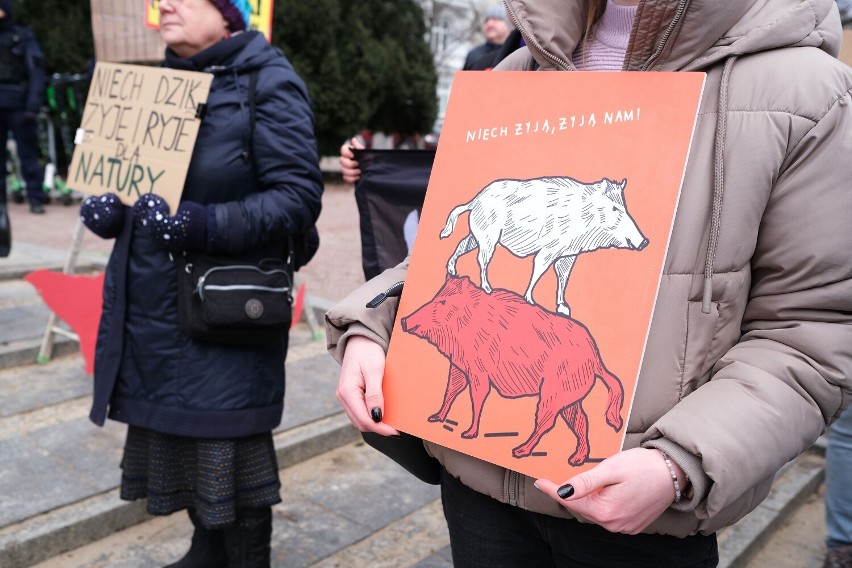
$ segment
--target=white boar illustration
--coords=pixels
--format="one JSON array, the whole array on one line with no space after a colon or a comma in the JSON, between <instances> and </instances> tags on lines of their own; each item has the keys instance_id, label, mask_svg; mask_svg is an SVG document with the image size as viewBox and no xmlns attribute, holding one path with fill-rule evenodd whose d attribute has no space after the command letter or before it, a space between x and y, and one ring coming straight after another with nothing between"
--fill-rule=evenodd
<instances>
[{"instance_id":1,"label":"white boar illustration","mask_svg":"<svg viewBox=\"0 0 852 568\"><path fill-rule=\"evenodd\" d=\"M556 305L558 312L570 317L570 308L565 299L565 288L578 254L605 248L623 248L639 252L649 244L626 208L624 193L627 180L618 183L605 178L595 183L584 183L568 177L546 177L525 180L503 179L492 181L467 203L453 209L439 237L446 238L452 234L459 216L468 210L470 232L462 239L446 264L449 275L456 275L456 264L459 257L477 248L482 288L489 294L492 290L487 277L487 269L498 243L519 259L534 255L534 267L525 295L526 302L533 303L533 288L547 269L553 264L558 279Z\"/></svg>"}]
</instances>

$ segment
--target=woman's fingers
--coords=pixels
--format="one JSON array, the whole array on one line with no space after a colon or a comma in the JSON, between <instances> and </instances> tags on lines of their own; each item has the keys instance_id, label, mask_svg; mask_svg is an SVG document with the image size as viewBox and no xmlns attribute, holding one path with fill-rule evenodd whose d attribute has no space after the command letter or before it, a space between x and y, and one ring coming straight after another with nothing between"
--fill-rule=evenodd
<instances>
[{"instance_id":1,"label":"woman's fingers","mask_svg":"<svg viewBox=\"0 0 852 568\"><path fill-rule=\"evenodd\" d=\"M352 336L347 343L336 395L351 422L361 431L370 431L385 435L398 435L399 431L381 422L384 415L384 400L381 387L384 369L385 355L383 348L375 342L363 336Z\"/></svg>"}]
</instances>

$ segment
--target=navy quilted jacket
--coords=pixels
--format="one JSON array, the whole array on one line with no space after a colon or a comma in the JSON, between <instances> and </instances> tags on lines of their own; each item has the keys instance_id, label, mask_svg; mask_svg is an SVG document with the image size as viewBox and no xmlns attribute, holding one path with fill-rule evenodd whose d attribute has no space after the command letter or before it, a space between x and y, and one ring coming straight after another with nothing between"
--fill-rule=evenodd
<instances>
[{"instance_id":1,"label":"navy quilted jacket","mask_svg":"<svg viewBox=\"0 0 852 568\"><path fill-rule=\"evenodd\" d=\"M118 237L106 271L103 312L97 342L92 422L102 425L107 418L165 433L206 438L235 438L271 430L280 423L283 408L286 335L278 345L260 348L227 347L193 341L179 330L176 271L171 257L134 226L128 208L122 234ZM306 88L284 56L253 31L224 40L186 61L167 51L166 66L214 73L214 78L181 199L216 205L213 250L243 257L285 256L289 237L305 232L316 220L320 212L322 185L310 103ZM249 83L255 70L256 122L252 133L249 116Z\"/></svg>"}]
</instances>

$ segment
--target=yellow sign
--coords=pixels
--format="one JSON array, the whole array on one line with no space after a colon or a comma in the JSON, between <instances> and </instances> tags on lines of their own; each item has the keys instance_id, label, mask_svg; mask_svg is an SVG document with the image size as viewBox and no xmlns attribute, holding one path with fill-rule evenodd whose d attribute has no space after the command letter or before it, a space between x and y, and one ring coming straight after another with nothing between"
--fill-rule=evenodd
<instances>
[{"instance_id":1,"label":"yellow sign","mask_svg":"<svg viewBox=\"0 0 852 568\"><path fill-rule=\"evenodd\" d=\"M273 6L274 0L248 0L252 10L250 21L250 29L262 32L265 36L267 41L271 42ZM146 26L155 29L159 29L159 15L158 0L144 0L146 7Z\"/></svg>"},{"instance_id":2,"label":"yellow sign","mask_svg":"<svg viewBox=\"0 0 852 568\"><path fill-rule=\"evenodd\" d=\"M174 213L177 209L200 125L198 115L199 105L206 103L212 79L212 74L152 67L98 62L95 68L81 122L75 138L75 146L67 181L71 189L94 195L116 193L126 205L133 205L142 194L155 193L164 198Z\"/></svg>"}]
</instances>

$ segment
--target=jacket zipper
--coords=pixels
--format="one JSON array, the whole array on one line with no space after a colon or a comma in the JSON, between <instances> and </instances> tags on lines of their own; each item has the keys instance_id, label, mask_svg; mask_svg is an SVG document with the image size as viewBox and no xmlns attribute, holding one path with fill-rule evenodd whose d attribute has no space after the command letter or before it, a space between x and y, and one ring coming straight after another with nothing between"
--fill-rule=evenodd
<instances>
[{"instance_id":1,"label":"jacket zipper","mask_svg":"<svg viewBox=\"0 0 852 568\"><path fill-rule=\"evenodd\" d=\"M235 291L248 290L265 291L279 293L289 293L290 289L289 287L274 287L254 285L201 285L199 288L199 293L200 299L204 300L204 291Z\"/></svg>"},{"instance_id":2,"label":"jacket zipper","mask_svg":"<svg viewBox=\"0 0 852 568\"><path fill-rule=\"evenodd\" d=\"M511 470L507 470L508 474L508 503L513 506L518 506L518 502L520 479L520 473Z\"/></svg>"},{"instance_id":3,"label":"jacket zipper","mask_svg":"<svg viewBox=\"0 0 852 568\"><path fill-rule=\"evenodd\" d=\"M258 267L249 265L231 265L211 268L198 279L196 286L196 292L202 301L205 299L204 294L205 290L227 291L246 290L253 290L286 293L289 301L292 305L292 299L289 286L281 287L274 287L251 285L218 285L206 284L206 280L211 274L224 271L247 270L266 275L282 274L289 282L289 276L286 271L279 269L263 270ZM189 271L189 264L187 268Z\"/></svg>"},{"instance_id":4,"label":"jacket zipper","mask_svg":"<svg viewBox=\"0 0 852 568\"><path fill-rule=\"evenodd\" d=\"M639 70L642 71L648 71L655 61L661 54L673 32L678 25L685 12L688 0L681 0L678 5L675 15L663 35L655 50L647 61Z\"/></svg>"},{"instance_id":5,"label":"jacket zipper","mask_svg":"<svg viewBox=\"0 0 852 568\"><path fill-rule=\"evenodd\" d=\"M525 41L529 45L533 45L541 54L564 70L573 70L573 65L554 55L546 50L520 26L519 22L514 13L512 8L507 6L507 12L515 28L519 30L523 36Z\"/></svg>"},{"instance_id":6,"label":"jacket zipper","mask_svg":"<svg viewBox=\"0 0 852 568\"><path fill-rule=\"evenodd\" d=\"M401 295L405 281L399 281L375 297L369 302L366 305L367 308L375 308L382 304L387 299L391 297L397 297Z\"/></svg>"}]
</instances>

